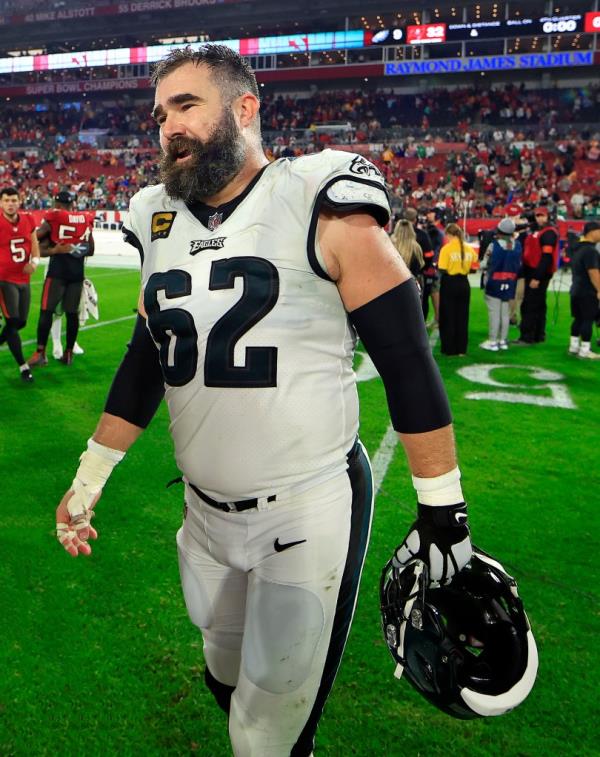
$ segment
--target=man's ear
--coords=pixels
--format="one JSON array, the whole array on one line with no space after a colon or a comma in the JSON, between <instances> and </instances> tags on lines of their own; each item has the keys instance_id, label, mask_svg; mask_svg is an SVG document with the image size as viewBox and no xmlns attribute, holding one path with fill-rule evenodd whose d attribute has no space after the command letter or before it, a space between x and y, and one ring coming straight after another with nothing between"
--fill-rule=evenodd
<instances>
[{"instance_id":1,"label":"man's ear","mask_svg":"<svg viewBox=\"0 0 600 757\"><path fill-rule=\"evenodd\" d=\"M237 98L237 99L234 105L234 109L237 115L242 128L248 128L252 126L258 117L258 113L260 108L260 103L257 97L253 93L247 92Z\"/></svg>"}]
</instances>

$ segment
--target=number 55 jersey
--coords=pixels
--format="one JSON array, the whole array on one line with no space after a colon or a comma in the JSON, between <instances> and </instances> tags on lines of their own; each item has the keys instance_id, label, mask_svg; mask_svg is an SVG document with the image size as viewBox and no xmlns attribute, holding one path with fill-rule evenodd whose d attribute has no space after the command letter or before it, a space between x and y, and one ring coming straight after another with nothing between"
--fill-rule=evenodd
<instances>
[{"instance_id":1,"label":"number 55 jersey","mask_svg":"<svg viewBox=\"0 0 600 757\"><path fill-rule=\"evenodd\" d=\"M356 339L334 282L329 277L318 247L317 224L321 207L369 212L384 226L389 220L389 206L383 178L373 164L354 154L329 150L293 160L282 159L266 166L246 189L228 216L217 210L202 221L184 202L169 198L162 185L145 188L133 198L123 232L141 252L143 296L150 332L159 351L177 463L184 476L214 499L224 501L258 498L314 485L343 471L358 429L358 403L352 363Z\"/></svg>"}]
</instances>

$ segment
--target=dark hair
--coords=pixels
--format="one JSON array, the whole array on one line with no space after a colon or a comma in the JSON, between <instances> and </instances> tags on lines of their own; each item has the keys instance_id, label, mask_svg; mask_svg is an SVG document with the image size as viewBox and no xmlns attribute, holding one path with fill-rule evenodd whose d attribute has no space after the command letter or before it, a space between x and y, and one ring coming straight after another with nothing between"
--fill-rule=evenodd
<instances>
[{"instance_id":1,"label":"dark hair","mask_svg":"<svg viewBox=\"0 0 600 757\"><path fill-rule=\"evenodd\" d=\"M12 196L16 195L19 196L19 193L17 189L13 187L5 187L0 190L0 197L5 196Z\"/></svg>"},{"instance_id":2,"label":"dark hair","mask_svg":"<svg viewBox=\"0 0 600 757\"><path fill-rule=\"evenodd\" d=\"M154 87L159 81L181 66L192 62L195 66L204 65L210 70L212 80L219 89L224 101L229 102L246 92L250 92L260 99L258 86L254 72L246 60L237 53L225 45L213 44L206 44L196 48L189 46L174 49L164 58L155 65L151 77L151 82Z\"/></svg>"}]
</instances>

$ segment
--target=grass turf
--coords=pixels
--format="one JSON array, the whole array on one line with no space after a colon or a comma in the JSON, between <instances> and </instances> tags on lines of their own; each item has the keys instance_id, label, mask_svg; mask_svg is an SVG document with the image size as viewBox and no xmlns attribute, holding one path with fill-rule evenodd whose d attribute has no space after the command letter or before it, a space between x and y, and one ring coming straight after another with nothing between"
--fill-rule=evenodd
<instances>
[{"instance_id":1,"label":"grass turf","mask_svg":"<svg viewBox=\"0 0 600 757\"><path fill-rule=\"evenodd\" d=\"M203 685L201 640L186 616L179 588L173 535L181 519L181 491L163 487L176 475L165 407L111 478L97 512L100 537L91 559L72 560L60 550L53 536L53 512L95 422L133 324L133 319L82 332L79 340L87 353L68 368L55 362L35 372L34 386L22 385L10 354L0 350L0 451L3 471L0 516L0 613L3 643L0 648L0 755L200 755L218 757L230 754L225 720ZM485 311L480 290L472 290L471 341L467 358L443 358L436 352L452 403L462 471L475 542L496 556L517 576L540 650L540 671L535 690L521 707L506 717L457 722L433 709L404 682L393 679L393 664L380 633L377 590L379 571L413 519L414 498L402 450L398 447L377 499L371 544L353 627L343 664L319 729L316 756L399 757L404 754L433 756L586 757L599 754L595 707L598 672L598 475L597 451L600 410L597 399L600 366L567 357L568 297L558 295L558 314L551 308L547 343L495 355L476 347L485 337ZM137 272L105 270L91 273L99 293L102 322L133 315L139 279ZM559 372L576 409L466 399L469 392L502 391L548 397L552 392L526 366ZM361 384L361 435L372 457L388 425L383 387L378 379ZM493 378L520 388L485 386L466 379L458 369L492 363L511 367L494 371ZM22 338L34 340L42 271L34 279L32 313Z\"/></svg>"}]
</instances>

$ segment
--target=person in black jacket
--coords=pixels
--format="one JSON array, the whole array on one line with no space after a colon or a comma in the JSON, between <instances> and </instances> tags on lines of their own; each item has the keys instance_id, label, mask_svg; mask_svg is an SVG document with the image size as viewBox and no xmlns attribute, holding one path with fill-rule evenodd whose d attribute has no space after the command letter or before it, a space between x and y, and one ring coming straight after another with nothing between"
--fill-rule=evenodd
<instances>
[{"instance_id":1,"label":"person in black jacket","mask_svg":"<svg viewBox=\"0 0 600 757\"><path fill-rule=\"evenodd\" d=\"M421 248L425 263L425 267L423 271L423 292L422 301L423 315L426 322L429 310L429 296L432 283L437 276L437 271L433 264L434 256L434 251L432 242L427 232L418 226L418 213L416 209L412 208L407 208L404 212L404 219L409 221L413 226L415 233L417 242Z\"/></svg>"},{"instance_id":2,"label":"person in black jacket","mask_svg":"<svg viewBox=\"0 0 600 757\"><path fill-rule=\"evenodd\" d=\"M521 311L520 338L516 343L526 345L544 341L546 322L546 293L551 279L558 266L559 236L557 229L550 224L548 208L539 206L534 213L534 221L524 243L523 270L525 281L525 291Z\"/></svg>"},{"instance_id":3,"label":"person in black jacket","mask_svg":"<svg viewBox=\"0 0 600 757\"><path fill-rule=\"evenodd\" d=\"M583 359L600 359L600 354L592 352L590 348L593 324L599 313L600 295L600 254L597 246L600 241L600 221L590 221L584 225L583 236L574 251L572 261L572 283L570 291L572 321L569 353Z\"/></svg>"}]
</instances>

